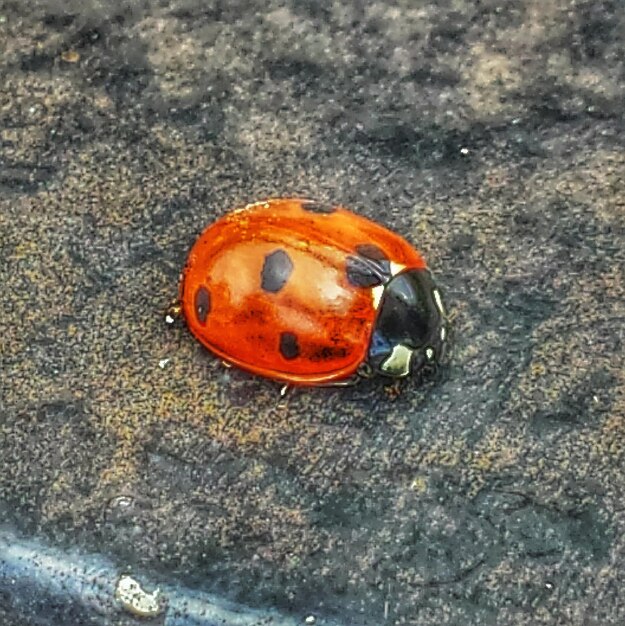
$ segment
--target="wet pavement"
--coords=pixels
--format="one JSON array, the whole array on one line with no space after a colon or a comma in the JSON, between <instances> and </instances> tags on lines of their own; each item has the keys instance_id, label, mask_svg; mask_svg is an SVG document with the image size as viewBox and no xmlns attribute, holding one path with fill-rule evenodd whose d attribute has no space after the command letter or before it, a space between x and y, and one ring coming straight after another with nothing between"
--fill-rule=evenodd
<instances>
[{"instance_id":1,"label":"wet pavement","mask_svg":"<svg viewBox=\"0 0 625 626\"><path fill-rule=\"evenodd\" d=\"M59 563L80 554L103 560L111 570L303 623L308 616L361 626L539 625L604 626L625 624L625 10L618 2L524 0L521 2L0 1L0 532L18 545L45 547ZM237 205L275 195L309 196L339 202L402 233L425 254L455 318L453 362L437 378L407 382L397 391L374 382L348 390L296 389L283 399L278 385L223 366L181 329L163 323L187 250L206 224ZM0 624L55 623L32 568L12 569L6 543L0 542ZM54 594L55 607L76 602L68 583L66 594ZM20 593L7 582L9 571L21 573ZM83 557L75 557L73 584L81 580Z\"/></svg>"}]
</instances>

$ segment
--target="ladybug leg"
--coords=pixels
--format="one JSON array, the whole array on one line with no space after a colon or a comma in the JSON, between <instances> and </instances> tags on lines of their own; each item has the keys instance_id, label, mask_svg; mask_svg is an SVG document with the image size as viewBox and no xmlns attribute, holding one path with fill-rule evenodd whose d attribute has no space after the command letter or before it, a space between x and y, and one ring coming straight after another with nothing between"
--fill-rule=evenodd
<instances>
[{"instance_id":1,"label":"ladybug leg","mask_svg":"<svg viewBox=\"0 0 625 626\"><path fill-rule=\"evenodd\" d=\"M366 361L361 363L357 371L356 375L360 378L364 378L369 379L374 377L374 373L372 367Z\"/></svg>"},{"instance_id":2,"label":"ladybug leg","mask_svg":"<svg viewBox=\"0 0 625 626\"><path fill-rule=\"evenodd\" d=\"M177 298L170 304L166 310L164 319L166 324L171 325L175 324L182 317L181 312L182 310L180 302Z\"/></svg>"},{"instance_id":3,"label":"ladybug leg","mask_svg":"<svg viewBox=\"0 0 625 626\"><path fill-rule=\"evenodd\" d=\"M401 393L401 381L402 380L398 379L389 385L384 387L384 391L389 400L394 400L398 398Z\"/></svg>"},{"instance_id":4,"label":"ladybug leg","mask_svg":"<svg viewBox=\"0 0 625 626\"><path fill-rule=\"evenodd\" d=\"M183 326L184 320L182 313L182 308L179 300L173 300L165 311L164 318L164 322L171 328L178 328ZM170 359L168 358L159 359L159 368L164 369ZM177 339L178 348L180 348L182 340L182 336L179 332Z\"/></svg>"}]
</instances>

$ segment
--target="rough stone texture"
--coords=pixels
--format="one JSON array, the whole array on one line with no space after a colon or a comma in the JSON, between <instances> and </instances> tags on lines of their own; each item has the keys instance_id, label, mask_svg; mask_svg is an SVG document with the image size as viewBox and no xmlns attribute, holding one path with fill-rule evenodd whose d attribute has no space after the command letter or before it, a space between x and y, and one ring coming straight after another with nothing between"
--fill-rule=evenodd
<instances>
[{"instance_id":1,"label":"rough stone texture","mask_svg":"<svg viewBox=\"0 0 625 626\"><path fill-rule=\"evenodd\" d=\"M461 624L603 626L625 624L625 372L623 356L625 297L624 7L618 0L386 2L197 0L53 1L0 1L0 281L3 291L0 327L0 521L52 543L97 550L121 562L255 606L336 615L346 624L444 626ZM376 383L349 390L297 390L281 399L276 385L220 366L181 328L165 328L162 315L175 293L187 249L204 226L230 208L271 195L293 194L341 202L414 240L430 262L456 319L453 363L439 380L403 385L400 395Z\"/></svg>"}]
</instances>

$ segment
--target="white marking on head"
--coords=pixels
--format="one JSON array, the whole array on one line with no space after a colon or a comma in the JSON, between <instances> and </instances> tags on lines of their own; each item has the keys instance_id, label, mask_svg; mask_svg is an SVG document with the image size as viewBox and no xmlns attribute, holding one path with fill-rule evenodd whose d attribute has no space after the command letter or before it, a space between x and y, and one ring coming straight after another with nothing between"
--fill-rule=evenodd
<instances>
[{"instance_id":1,"label":"white marking on head","mask_svg":"<svg viewBox=\"0 0 625 626\"><path fill-rule=\"evenodd\" d=\"M371 288L374 311L379 308L380 302L384 292L384 286L382 285Z\"/></svg>"},{"instance_id":2,"label":"white marking on head","mask_svg":"<svg viewBox=\"0 0 625 626\"><path fill-rule=\"evenodd\" d=\"M425 350L425 355L427 360L429 361L433 361L435 356L435 352L433 348L429 347L428 346Z\"/></svg>"},{"instance_id":3,"label":"white marking on head","mask_svg":"<svg viewBox=\"0 0 625 626\"><path fill-rule=\"evenodd\" d=\"M390 355L381 365L381 371L390 376L399 377L406 377L410 372L410 364L413 350L401 344L397 344L393 349Z\"/></svg>"},{"instance_id":4,"label":"white marking on head","mask_svg":"<svg viewBox=\"0 0 625 626\"><path fill-rule=\"evenodd\" d=\"M401 264L396 263L392 261L391 260L389 264L390 266L390 270L393 277L400 273L401 272L406 269L406 266Z\"/></svg>"},{"instance_id":5,"label":"white marking on head","mask_svg":"<svg viewBox=\"0 0 625 626\"><path fill-rule=\"evenodd\" d=\"M436 306L441 314L441 315L446 316L445 308L444 307L440 293L438 289L434 289L433 292L433 296Z\"/></svg>"}]
</instances>

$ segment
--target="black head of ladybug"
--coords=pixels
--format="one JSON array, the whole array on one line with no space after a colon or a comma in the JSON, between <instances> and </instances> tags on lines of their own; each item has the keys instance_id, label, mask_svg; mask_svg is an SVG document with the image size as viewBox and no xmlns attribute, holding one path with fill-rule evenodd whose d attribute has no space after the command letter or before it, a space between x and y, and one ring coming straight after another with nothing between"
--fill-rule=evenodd
<instances>
[{"instance_id":1,"label":"black head of ladybug","mask_svg":"<svg viewBox=\"0 0 625 626\"><path fill-rule=\"evenodd\" d=\"M444 356L448 338L448 323L440 293L428 269L410 269L395 275L384 287L368 352L368 363L374 373L396 378L404 377L428 367L435 367Z\"/></svg>"}]
</instances>

